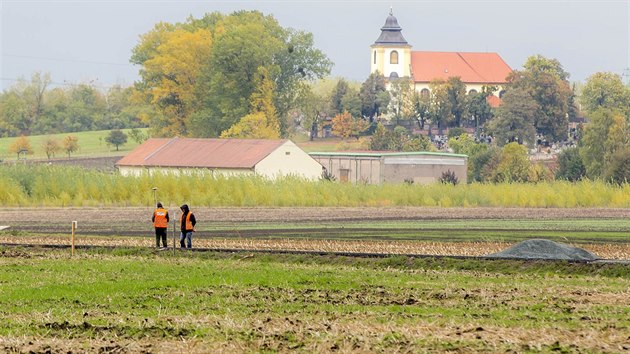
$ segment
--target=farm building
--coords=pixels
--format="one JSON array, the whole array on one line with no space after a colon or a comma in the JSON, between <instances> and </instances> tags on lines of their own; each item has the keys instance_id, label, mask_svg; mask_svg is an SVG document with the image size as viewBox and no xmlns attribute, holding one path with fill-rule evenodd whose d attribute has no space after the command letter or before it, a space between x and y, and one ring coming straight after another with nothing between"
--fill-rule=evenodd
<instances>
[{"instance_id":1,"label":"farm building","mask_svg":"<svg viewBox=\"0 0 630 354\"><path fill-rule=\"evenodd\" d=\"M461 183L467 183L467 156L459 154L427 152L386 152L372 151L370 152L318 152L309 154L340 181L345 182L377 184L382 183L396 183L411 181L415 183L426 184L435 182L441 177L443 172L452 171Z\"/></svg>"},{"instance_id":2,"label":"farm building","mask_svg":"<svg viewBox=\"0 0 630 354\"><path fill-rule=\"evenodd\" d=\"M313 180L321 177L322 166L305 152L289 140L226 139L154 138L146 141L116 163L117 167L122 175L136 175L155 172L174 173L208 172L214 175L236 176L241 175L258 175L273 179L280 176L294 175Z\"/></svg>"}]
</instances>

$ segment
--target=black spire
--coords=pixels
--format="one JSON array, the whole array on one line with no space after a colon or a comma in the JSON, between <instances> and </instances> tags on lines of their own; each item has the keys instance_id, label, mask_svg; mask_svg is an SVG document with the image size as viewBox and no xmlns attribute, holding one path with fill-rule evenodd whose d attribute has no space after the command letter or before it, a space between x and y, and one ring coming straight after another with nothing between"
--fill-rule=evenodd
<instances>
[{"instance_id":1,"label":"black spire","mask_svg":"<svg viewBox=\"0 0 630 354\"><path fill-rule=\"evenodd\" d=\"M408 44L401 33L402 29L398 23L397 19L393 15L393 10L394 9L390 8L390 13L386 20L385 25L381 29L381 34L374 44L397 45L406 45Z\"/></svg>"}]
</instances>

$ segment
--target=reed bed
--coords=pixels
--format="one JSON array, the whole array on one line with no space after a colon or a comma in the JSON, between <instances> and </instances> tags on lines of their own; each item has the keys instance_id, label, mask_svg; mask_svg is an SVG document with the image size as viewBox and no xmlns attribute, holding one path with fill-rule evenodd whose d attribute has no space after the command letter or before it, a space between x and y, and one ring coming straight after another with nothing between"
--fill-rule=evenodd
<instances>
[{"instance_id":1,"label":"reed bed","mask_svg":"<svg viewBox=\"0 0 630 354\"><path fill-rule=\"evenodd\" d=\"M185 200L195 205L213 207L227 206L246 207L264 206L285 207L370 207L397 206L456 207L509 207L564 208L588 207L603 208L630 208L630 184L618 185L588 180L577 182L556 181L540 183L461 184L455 185L437 183L428 185L399 184L366 185L319 181L308 181L298 178L288 177L273 181L259 177L212 177L202 173L185 176L161 175L126 176L75 167L14 165L0 167L0 206L34 207L47 206L61 207L106 206L141 206L152 205L154 201L152 187L157 187L160 201L170 204Z\"/></svg>"}]
</instances>

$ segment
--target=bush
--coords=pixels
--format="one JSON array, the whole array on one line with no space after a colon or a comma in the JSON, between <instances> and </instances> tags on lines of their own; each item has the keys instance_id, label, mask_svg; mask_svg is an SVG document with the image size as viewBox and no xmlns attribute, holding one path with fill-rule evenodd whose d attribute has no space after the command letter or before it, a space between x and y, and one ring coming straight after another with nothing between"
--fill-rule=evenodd
<instances>
[{"instance_id":1,"label":"bush","mask_svg":"<svg viewBox=\"0 0 630 354\"><path fill-rule=\"evenodd\" d=\"M562 151L558 156L557 163L558 161L558 168L555 175L556 179L567 180L573 182L578 181L584 178L586 174L586 168L580 155L578 148L569 148Z\"/></svg>"},{"instance_id":2,"label":"bush","mask_svg":"<svg viewBox=\"0 0 630 354\"><path fill-rule=\"evenodd\" d=\"M605 180L618 184L621 184L630 182L630 147L625 147L625 148L618 150L612 155L611 160L606 169L604 175Z\"/></svg>"},{"instance_id":3,"label":"bush","mask_svg":"<svg viewBox=\"0 0 630 354\"><path fill-rule=\"evenodd\" d=\"M454 172L450 170L443 172L440 178L439 179L440 182L444 184L450 184L457 185L459 181Z\"/></svg>"}]
</instances>

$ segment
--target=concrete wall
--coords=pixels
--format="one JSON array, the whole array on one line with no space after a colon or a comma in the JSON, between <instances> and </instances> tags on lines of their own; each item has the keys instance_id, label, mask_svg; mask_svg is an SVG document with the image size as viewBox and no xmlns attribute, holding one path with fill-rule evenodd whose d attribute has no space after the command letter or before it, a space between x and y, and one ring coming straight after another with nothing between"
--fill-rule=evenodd
<instances>
[{"instance_id":1,"label":"concrete wall","mask_svg":"<svg viewBox=\"0 0 630 354\"><path fill-rule=\"evenodd\" d=\"M376 184L381 183L381 159L378 157L368 157L356 156L352 157L344 156L327 156L311 155L316 160L331 173L333 174L337 181L343 182Z\"/></svg>"},{"instance_id":2,"label":"concrete wall","mask_svg":"<svg viewBox=\"0 0 630 354\"><path fill-rule=\"evenodd\" d=\"M414 183L423 184L427 184L437 182L444 172L450 171L454 172L460 183L467 184L467 159L462 157L434 156L387 156L384 160L384 166L383 179L388 182L395 183L405 182L405 180L413 180Z\"/></svg>"},{"instance_id":3,"label":"concrete wall","mask_svg":"<svg viewBox=\"0 0 630 354\"><path fill-rule=\"evenodd\" d=\"M437 182L444 172L450 171L454 172L460 183L467 183L467 158L463 156L433 155L419 155L389 154L364 156L360 154L356 155L331 155L314 153L310 155L324 166L338 181L342 182L376 184L383 183L401 183L409 180L419 184L424 184Z\"/></svg>"}]
</instances>

